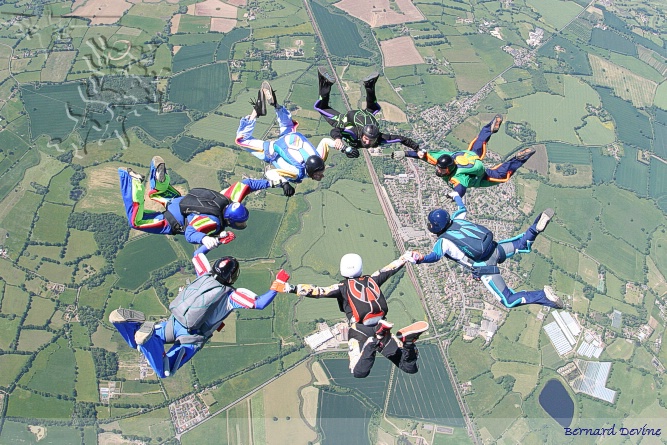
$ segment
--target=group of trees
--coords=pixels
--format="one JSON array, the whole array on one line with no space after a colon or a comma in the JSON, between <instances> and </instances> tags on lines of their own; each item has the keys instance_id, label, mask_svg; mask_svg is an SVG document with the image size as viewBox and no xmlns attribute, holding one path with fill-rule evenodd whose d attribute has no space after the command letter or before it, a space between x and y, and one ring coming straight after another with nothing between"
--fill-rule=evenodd
<instances>
[{"instance_id":1,"label":"group of trees","mask_svg":"<svg viewBox=\"0 0 667 445\"><path fill-rule=\"evenodd\" d=\"M91 348L92 357L95 365L96 373L98 379L108 379L114 377L118 370L118 359L116 354L101 348Z\"/></svg>"}]
</instances>

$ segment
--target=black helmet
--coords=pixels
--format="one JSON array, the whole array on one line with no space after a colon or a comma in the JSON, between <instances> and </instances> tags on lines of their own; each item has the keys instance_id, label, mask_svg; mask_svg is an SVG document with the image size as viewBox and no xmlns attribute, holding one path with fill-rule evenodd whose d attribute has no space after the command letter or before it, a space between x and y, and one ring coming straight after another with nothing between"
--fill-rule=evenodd
<instances>
[{"instance_id":1,"label":"black helmet","mask_svg":"<svg viewBox=\"0 0 667 445\"><path fill-rule=\"evenodd\" d=\"M224 285L232 285L237 279L240 273L240 266L238 261L234 257L226 256L215 261L211 272L217 281Z\"/></svg>"},{"instance_id":2,"label":"black helmet","mask_svg":"<svg viewBox=\"0 0 667 445\"><path fill-rule=\"evenodd\" d=\"M377 140L380 134L380 132L378 126L374 124L367 124L369 125L365 125L362 131L362 135L366 136L370 141L369 145L373 145Z\"/></svg>"},{"instance_id":3,"label":"black helmet","mask_svg":"<svg viewBox=\"0 0 667 445\"><path fill-rule=\"evenodd\" d=\"M305 164L305 169L308 176L312 178L313 174L319 171L323 171L325 169L325 165L324 161L320 157L316 155L312 155L306 159Z\"/></svg>"},{"instance_id":4,"label":"black helmet","mask_svg":"<svg viewBox=\"0 0 667 445\"><path fill-rule=\"evenodd\" d=\"M456 169L456 165L453 158L450 155L444 154L437 159L436 168L436 175L440 177L453 175Z\"/></svg>"}]
</instances>

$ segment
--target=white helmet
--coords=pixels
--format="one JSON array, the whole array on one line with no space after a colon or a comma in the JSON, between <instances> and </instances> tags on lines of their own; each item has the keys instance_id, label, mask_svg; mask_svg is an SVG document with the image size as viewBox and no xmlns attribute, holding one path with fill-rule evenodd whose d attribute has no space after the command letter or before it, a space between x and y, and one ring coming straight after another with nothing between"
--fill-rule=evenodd
<instances>
[{"instance_id":1,"label":"white helmet","mask_svg":"<svg viewBox=\"0 0 667 445\"><path fill-rule=\"evenodd\" d=\"M350 253L345 255L341 258L340 265L340 272L343 277L348 278L354 278L358 277L362 275L362 258L358 254Z\"/></svg>"}]
</instances>

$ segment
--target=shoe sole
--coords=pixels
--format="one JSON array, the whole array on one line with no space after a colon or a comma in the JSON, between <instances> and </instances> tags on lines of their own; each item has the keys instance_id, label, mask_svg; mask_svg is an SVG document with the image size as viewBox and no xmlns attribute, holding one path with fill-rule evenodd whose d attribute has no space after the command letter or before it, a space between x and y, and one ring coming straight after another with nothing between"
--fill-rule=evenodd
<instances>
[{"instance_id":1,"label":"shoe sole","mask_svg":"<svg viewBox=\"0 0 667 445\"><path fill-rule=\"evenodd\" d=\"M125 170L131 178L139 180L141 182L143 182L145 179L146 178L142 175L134 171L130 168L126 168Z\"/></svg>"},{"instance_id":2,"label":"shoe sole","mask_svg":"<svg viewBox=\"0 0 667 445\"><path fill-rule=\"evenodd\" d=\"M420 334L428 330L429 326L427 322L419 321L412 324L401 329L397 333L397 338L401 340L409 335Z\"/></svg>"},{"instance_id":3,"label":"shoe sole","mask_svg":"<svg viewBox=\"0 0 667 445\"><path fill-rule=\"evenodd\" d=\"M261 85L261 90L263 94L264 100L270 105L275 107L276 105L275 101L273 99L273 91L271 86L269 82L267 81L263 81Z\"/></svg>"},{"instance_id":4,"label":"shoe sole","mask_svg":"<svg viewBox=\"0 0 667 445\"><path fill-rule=\"evenodd\" d=\"M530 148L519 151L513 158L520 161L524 161L531 157L536 151L533 149Z\"/></svg>"},{"instance_id":5,"label":"shoe sole","mask_svg":"<svg viewBox=\"0 0 667 445\"><path fill-rule=\"evenodd\" d=\"M544 288L545 295L546 295L548 300L558 305L559 306L555 309L563 309L564 307L564 303L561 298L557 296L551 287L548 286ZM548 298L551 296L553 298Z\"/></svg>"},{"instance_id":6,"label":"shoe sole","mask_svg":"<svg viewBox=\"0 0 667 445\"><path fill-rule=\"evenodd\" d=\"M145 316L142 312L129 309L120 308L111 312L109 318L109 322L113 323L124 322L138 322L142 323L145 322Z\"/></svg>"},{"instance_id":7,"label":"shoe sole","mask_svg":"<svg viewBox=\"0 0 667 445\"><path fill-rule=\"evenodd\" d=\"M165 180L166 174L166 168L164 160L159 156L154 156L152 160L153 166L155 167L156 173L155 179L159 182L163 182Z\"/></svg>"},{"instance_id":8,"label":"shoe sole","mask_svg":"<svg viewBox=\"0 0 667 445\"><path fill-rule=\"evenodd\" d=\"M140 328L135 334L135 342L139 345L144 345L147 340L151 338L154 332L154 328L155 322L144 322Z\"/></svg>"},{"instance_id":9,"label":"shoe sole","mask_svg":"<svg viewBox=\"0 0 667 445\"><path fill-rule=\"evenodd\" d=\"M536 229L540 232L544 231L552 218L553 218L554 214L555 213L553 209L549 208L542 212L537 224L536 225Z\"/></svg>"},{"instance_id":10,"label":"shoe sole","mask_svg":"<svg viewBox=\"0 0 667 445\"><path fill-rule=\"evenodd\" d=\"M494 121L492 126L491 127L491 131L494 133L498 131L503 121L503 119L501 115L497 115L494 117Z\"/></svg>"},{"instance_id":11,"label":"shoe sole","mask_svg":"<svg viewBox=\"0 0 667 445\"><path fill-rule=\"evenodd\" d=\"M335 78L328 73L324 67L318 67L318 72L324 79L333 84L336 82Z\"/></svg>"},{"instance_id":12,"label":"shoe sole","mask_svg":"<svg viewBox=\"0 0 667 445\"><path fill-rule=\"evenodd\" d=\"M375 79L379 78L380 74L379 72L375 71L364 78L364 79L361 81L365 83Z\"/></svg>"}]
</instances>

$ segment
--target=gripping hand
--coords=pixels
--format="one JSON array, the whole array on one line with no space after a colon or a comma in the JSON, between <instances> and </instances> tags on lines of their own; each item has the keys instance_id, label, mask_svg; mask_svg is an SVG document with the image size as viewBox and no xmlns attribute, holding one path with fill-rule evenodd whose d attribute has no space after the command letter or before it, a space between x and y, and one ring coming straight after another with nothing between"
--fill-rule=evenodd
<instances>
[{"instance_id":1,"label":"gripping hand","mask_svg":"<svg viewBox=\"0 0 667 445\"><path fill-rule=\"evenodd\" d=\"M423 255L416 251L407 251L400 257L402 258L408 262L415 264L419 263L424 257Z\"/></svg>"},{"instance_id":2,"label":"gripping hand","mask_svg":"<svg viewBox=\"0 0 667 445\"><path fill-rule=\"evenodd\" d=\"M229 231L224 231L219 234L218 239L219 243L222 244L226 244L234 240L235 239L235 235L233 232Z\"/></svg>"},{"instance_id":3,"label":"gripping hand","mask_svg":"<svg viewBox=\"0 0 667 445\"><path fill-rule=\"evenodd\" d=\"M346 147L341 151L349 158L357 158L361 155L358 149L351 147Z\"/></svg>"},{"instance_id":4,"label":"gripping hand","mask_svg":"<svg viewBox=\"0 0 667 445\"><path fill-rule=\"evenodd\" d=\"M391 158L399 160L404 158L405 156L405 151L395 151L391 153Z\"/></svg>"},{"instance_id":5,"label":"gripping hand","mask_svg":"<svg viewBox=\"0 0 667 445\"><path fill-rule=\"evenodd\" d=\"M287 281L291 276L285 271L281 269L276 276L276 280L272 283L271 290L273 290L282 293L288 293L292 291L293 287Z\"/></svg>"},{"instance_id":6,"label":"gripping hand","mask_svg":"<svg viewBox=\"0 0 667 445\"><path fill-rule=\"evenodd\" d=\"M295 194L295 190L293 186L287 182L283 182L282 181L281 186L283 190L284 196L289 197L293 196Z\"/></svg>"},{"instance_id":7,"label":"gripping hand","mask_svg":"<svg viewBox=\"0 0 667 445\"><path fill-rule=\"evenodd\" d=\"M205 236L202 240L201 242L206 248L210 250L216 247L220 244L218 240L218 239L215 238L210 236Z\"/></svg>"}]
</instances>

